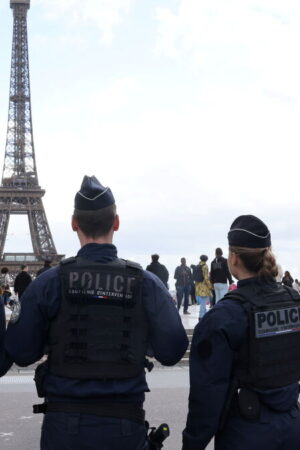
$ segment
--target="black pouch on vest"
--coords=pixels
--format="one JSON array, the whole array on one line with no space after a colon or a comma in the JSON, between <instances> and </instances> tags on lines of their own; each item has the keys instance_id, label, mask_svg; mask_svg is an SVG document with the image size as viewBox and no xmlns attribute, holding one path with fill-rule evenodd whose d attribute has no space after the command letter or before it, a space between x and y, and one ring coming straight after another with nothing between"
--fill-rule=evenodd
<instances>
[{"instance_id":1,"label":"black pouch on vest","mask_svg":"<svg viewBox=\"0 0 300 450\"><path fill-rule=\"evenodd\" d=\"M261 407L260 401L257 393L244 388L242 388L238 394L238 405L239 411L242 417L247 420L256 420L260 417Z\"/></svg>"}]
</instances>

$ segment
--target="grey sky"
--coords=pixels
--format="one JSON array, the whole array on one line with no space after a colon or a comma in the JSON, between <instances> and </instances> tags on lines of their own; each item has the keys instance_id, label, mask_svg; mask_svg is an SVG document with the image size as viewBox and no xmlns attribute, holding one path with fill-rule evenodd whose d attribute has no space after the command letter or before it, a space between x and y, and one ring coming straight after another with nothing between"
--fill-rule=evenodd
<instances>
[{"instance_id":1,"label":"grey sky","mask_svg":"<svg viewBox=\"0 0 300 450\"><path fill-rule=\"evenodd\" d=\"M121 218L121 228L116 239L122 256L137 259L145 266L152 252L159 252L172 274L181 256L186 256L189 263L197 261L200 254L205 253L211 257L216 246L226 247L227 228L238 214L254 213L266 221L272 232L275 251L283 267L290 270L294 276L300 276L299 251L300 216L298 209L300 136L299 132L300 66L298 57L300 37L300 7L296 1L246 0L242 1L155 0L148 2L129 0L117 0L110 2L103 0L35 0L29 12L29 37L34 138L40 184L47 191L44 203L58 251L70 255L77 250L77 241L68 230L74 195L84 174L95 175L114 192ZM0 3L0 140L4 152L7 115L12 24L9 2L5 0ZM16 222L10 231L7 250L23 250L23 237Z\"/></svg>"}]
</instances>

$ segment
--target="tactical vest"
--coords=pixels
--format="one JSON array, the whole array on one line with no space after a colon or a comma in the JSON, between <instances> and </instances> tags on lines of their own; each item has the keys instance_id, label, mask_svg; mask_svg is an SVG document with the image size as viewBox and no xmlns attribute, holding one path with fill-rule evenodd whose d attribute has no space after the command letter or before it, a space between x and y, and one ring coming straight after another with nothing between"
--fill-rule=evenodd
<instances>
[{"instance_id":1,"label":"tactical vest","mask_svg":"<svg viewBox=\"0 0 300 450\"><path fill-rule=\"evenodd\" d=\"M281 387L300 381L300 295L294 290L285 286L277 286L274 290L274 285L263 285L246 286L228 294L223 298L236 300L241 303L248 316L249 323L247 336L237 355L234 370L234 374L238 381L240 386L271 388Z\"/></svg>"},{"instance_id":2,"label":"tactical vest","mask_svg":"<svg viewBox=\"0 0 300 450\"><path fill-rule=\"evenodd\" d=\"M138 264L122 260L118 260L105 264L96 263L78 258L71 258L62 262L60 266L61 286L62 286L60 310L51 324L50 329L49 371L55 375L79 379L122 379L136 376L143 371L148 339L148 326L142 300L142 289L143 271Z\"/></svg>"}]
</instances>

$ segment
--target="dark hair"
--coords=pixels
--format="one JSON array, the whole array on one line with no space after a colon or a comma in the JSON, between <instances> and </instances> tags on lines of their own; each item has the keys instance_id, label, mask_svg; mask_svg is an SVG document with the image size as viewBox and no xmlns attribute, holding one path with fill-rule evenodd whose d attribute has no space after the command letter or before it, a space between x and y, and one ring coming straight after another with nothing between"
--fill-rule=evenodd
<instances>
[{"instance_id":1,"label":"dark hair","mask_svg":"<svg viewBox=\"0 0 300 450\"><path fill-rule=\"evenodd\" d=\"M270 247L262 248L250 248L230 246L229 248L230 252L237 254L240 258L244 266L247 270L256 274L262 278L275 278L278 274L278 270L275 257L272 252Z\"/></svg>"},{"instance_id":2,"label":"dark hair","mask_svg":"<svg viewBox=\"0 0 300 450\"><path fill-rule=\"evenodd\" d=\"M27 267L29 266L25 265L21 265L21 270L23 270Z\"/></svg>"},{"instance_id":3,"label":"dark hair","mask_svg":"<svg viewBox=\"0 0 300 450\"><path fill-rule=\"evenodd\" d=\"M10 270L6 267L4 267L1 269L1 273L3 274L7 274L9 271Z\"/></svg>"},{"instance_id":4,"label":"dark hair","mask_svg":"<svg viewBox=\"0 0 300 450\"><path fill-rule=\"evenodd\" d=\"M289 271L285 271L285 272L284 276L287 277L292 278L290 272Z\"/></svg>"},{"instance_id":5,"label":"dark hair","mask_svg":"<svg viewBox=\"0 0 300 450\"><path fill-rule=\"evenodd\" d=\"M153 254L152 256L151 254L152 262L158 262L159 258L159 255L157 254Z\"/></svg>"},{"instance_id":6,"label":"dark hair","mask_svg":"<svg viewBox=\"0 0 300 450\"><path fill-rule=\"evenodd\" d=\"M221 248L216 248L215 252L216 256L222 256L223 254L223 252Z\"/></svg>"},{"instance_id":7,"label":"dark hair","mask_svg":"<svg viewBox=\"0 0 300 450\"><path fill-rule=\"evenodd\" d=\"M51 265L51 261L49 260L45 260L44 263L44 267L50 267Z\"/></svg>"},{"instance_id":8,"label":"dark hair","mask_svg":"<svg viewBox=\"0 0 300 450\"><path fill-rule=\"evenodd\" d=\"M73 215L77 222L80 229L87 237L96 238L104 236L108 234L111 229L113 225L114 219L116 215L116 206L117 205L113 204L98 210L81 210L75 209Z\"/></svg>"},{"instance_id":9,"label":"dark hair","mask_svg":"<svg viewBox=\"0 0 300 450\"><path fill-rule=\"evenodd\" d=\"M201 255L200 258L201 261L206 262L208 260L208 256L206 255Z\"/></svg>"}]
</instances>

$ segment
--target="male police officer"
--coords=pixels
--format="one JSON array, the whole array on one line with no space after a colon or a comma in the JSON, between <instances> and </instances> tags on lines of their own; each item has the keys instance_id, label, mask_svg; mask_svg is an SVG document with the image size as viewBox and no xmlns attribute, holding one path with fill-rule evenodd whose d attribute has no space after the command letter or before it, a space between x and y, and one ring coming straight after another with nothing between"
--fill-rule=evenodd
<instances>
[{"instance_id":1,"label":"male police officer","mask_svg":"<svg viewBox=\"0 0 300 450\"><path fill-rule=\"evenodd\" d=\"M77 233L81 247L76 257L63 261L59 267L50 269L39 276L23 295L20 315L9 325L6 337L6 352L18 365L28 365L41 358L47 345L48 361L37 376L39 388L47 399L43 408L45 415L42 429L41 448L49 450L71 449L140 450L148 448L143 409L144 394L148 389L144 372L147 351L150 347L154 357L164 365L172 365L179 361L185 352L188 344L187 338L177 311L168 292L162 282L153 274L143 271L138 264L117 258L117 249L112 243L113 234L120 227L112 190L103 187L95 177L85 176L80 190L75 196L75 208L72 220L72 229Z\"/></svg>"}]
</instances>

